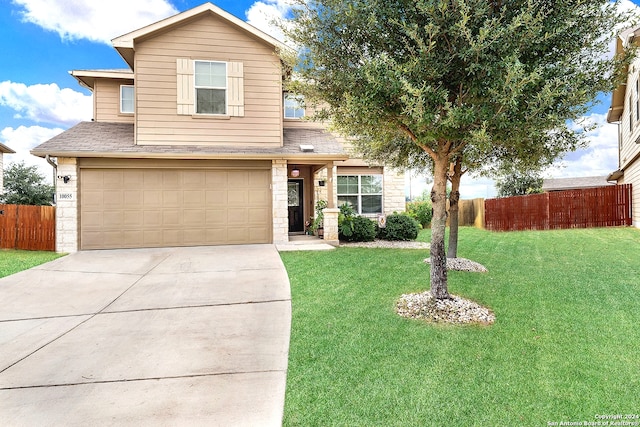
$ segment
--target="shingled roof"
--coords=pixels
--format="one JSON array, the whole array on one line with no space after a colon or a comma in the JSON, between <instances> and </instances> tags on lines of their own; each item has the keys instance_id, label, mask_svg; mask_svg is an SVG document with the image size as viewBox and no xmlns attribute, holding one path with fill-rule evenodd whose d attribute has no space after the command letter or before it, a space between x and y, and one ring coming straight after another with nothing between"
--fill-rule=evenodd
<instances>
[{"instance_id":1,"label":"shingled roof","mask_svg":"<svg viewBox=\"0 0 640 427\"><path fill-rule=\"evenodd\" d=\"M542 189L547 192L552 191L558 191L578 189L595 188L610 185L616 185L607 181L607 176L593 176L589 177L578 177L568 178L544 179Z\"/></svg>"},{"instance_id":2,"label":"shingled roof","mask_svg":"<svg viewBox=\"0 0 640 427\"><path fill-rule=\"evenodd\" d=\"M129 157L142 158L221 159L270 159L274 158L304 160L345 160L349 157L341 143L331 134L320 129L297 128L293 129L284 129L284 145L280 147L266 147L226 145L134 145L134 125L129 123L82 122L31 150L32 154L41 157L48 155L55 157L104 157L125 158ZM300 145L313 145L313 151L302 151Z\"/></svg>"}]
</instances>

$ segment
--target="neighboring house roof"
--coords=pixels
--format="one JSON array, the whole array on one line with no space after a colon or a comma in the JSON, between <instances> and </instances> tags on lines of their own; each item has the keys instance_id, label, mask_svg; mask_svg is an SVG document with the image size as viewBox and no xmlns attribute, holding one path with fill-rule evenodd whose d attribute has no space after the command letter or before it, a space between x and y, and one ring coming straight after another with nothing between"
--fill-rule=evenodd
<instances>
[{"instance_id":1,"label":"neighboring house roof","mask_svg":"<svg viewBox=\"0 0 640 427\"><path fill-rule=\"evenodd\" d=\"M113 39L112 44L133 70L134 67L135 41L140 39L152 37L155 33L169 29L180 25L186 21L205 13L211 13L225 20L271 46L276 49L285 50L291 49L281 42L244 21L208 2L194 8L170 17L155 23Z\"/></svg>"},{"instance_id":2,"label":"neighboring house roof","mask_svg":"<svg viewBox=\"0 0 640 427\"><path fill-rule=\"evenodd\" d=\"M293 129L284 129L284 145L280 147L271 147L224 145L134 145L134 125L130 123L82 122L31 150L31 154L44 158L48 154L53 157L76 157L155 158L208 159L272 159L276 158L292 160L345 160L349 157L341 143L331 134L320 129L297 128ZM301 145L313 145L313 151L302 151Z\"/></svg>"},{"instance_id":3,"label":"neighboring house roof","mask_svg":"<svg viewBox=\"0 0 640 427\"><path fill-rule=\"evenodd\" d=\"M544 192L578 189L593 188L611 185L616 185L607 181L607 176L593 176L589 177L560 178L556 179L544 179L542 188Z\"/></svg>"},{"instance_id":4,"label":"neighboring house roof","mask_svg":"<svg viewBox=\"0 0 640 427\"><path fill-rule=\"evenodd\" d=\"M106 69L102 70L73 70L68 73L76 78L81 85L91 90L94 88L94 82L96 78L106 78L115 79L134 80L134 73L129 69Z\"/></svg>"},{"instance_id":5,"label":"neighboring house roof","mask_svg":"<svg viewBox=\"0 0 640 427\"><path fill-rule=\"evenodd\" d=\"M1 143L0 144L0 153L5 154L12 154L16 152L5 145Z\"/></svg>"}]
</instances>

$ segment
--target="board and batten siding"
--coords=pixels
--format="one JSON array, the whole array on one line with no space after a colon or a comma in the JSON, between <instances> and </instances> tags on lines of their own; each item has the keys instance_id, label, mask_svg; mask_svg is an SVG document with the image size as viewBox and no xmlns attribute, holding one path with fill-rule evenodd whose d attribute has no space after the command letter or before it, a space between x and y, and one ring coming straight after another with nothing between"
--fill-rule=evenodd
<instances>
[{"instance_id":1,"label":"board and batten siding","mask_svg":"<svg viewBox=\"0 0 640 427\"><path fill-rule=\"evenodd\" d=\"M282 78L280 61L272 48L241 30L212 15L207 15L137 44L135 60L136 90L136 142L142 145L267 145L277 147L282 144ZM229 116L219 117L203 115L179 114L178 68L180 59L191 61L198 60L223 61L229 63L229 79L241 76L243 91L227 91L242 94L243 99L229 99ZM181 101L185 104L183 87ZM243 100L243 106L238 105Z\"/></svg>"},{"instance_id":2,"label":"board and batten siding","mask_svg":"<svg viewBox=\"0 0 640 427\"><path fill-rule=\"evenodd\" d=\"M134 114L124 114L120 113L120 85L134 85L133 80L97 79L95 79L93 94L94 98L94 120L100 122L109 122L134 123Z\"/></svg>"}]
</instances>

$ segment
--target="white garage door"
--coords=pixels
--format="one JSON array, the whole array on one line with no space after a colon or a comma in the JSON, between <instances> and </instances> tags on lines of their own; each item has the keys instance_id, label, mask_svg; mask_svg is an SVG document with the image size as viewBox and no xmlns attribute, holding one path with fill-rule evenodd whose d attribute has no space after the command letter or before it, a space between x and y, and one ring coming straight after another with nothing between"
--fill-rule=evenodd
<instances>
[{"instance_id":1,"label":"white garage door","mask_svg":"<svg viewBox=\"0 0 640 427\"><path fill-rule=\"evenodd\" d=\"M271 172L267 170L167 169L118 169L82 168L81 172L80 223L81 249L130 248L265 243L271 243Z\"/></svg>"}]
</instances>

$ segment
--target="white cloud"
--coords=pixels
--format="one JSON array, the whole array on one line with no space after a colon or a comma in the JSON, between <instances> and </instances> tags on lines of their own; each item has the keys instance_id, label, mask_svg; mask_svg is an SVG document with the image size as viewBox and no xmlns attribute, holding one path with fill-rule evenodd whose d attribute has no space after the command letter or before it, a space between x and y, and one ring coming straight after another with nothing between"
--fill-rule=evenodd
<instances>
[{"instance_id":1,"label":"white cloud","mask_svg":"<svg viewBox=\"0 0 640 427\"><path fill-rule=\"evenodd\" d=\"M247 18L247 22L251 25L279 40L285 42L285 38L280 28L274 23L286 19L291 10L291 5L288 0L265 0L255 2L245 13Z\"/></svg>"},{"instance_id":2,"label":"white cloud","mask_svg":"<svg viewBox=\"0 0 640 427\"><path fill-rule=\"evenodd\" d=\"M56 32L64 40L74 40L83 39L110 44L110 40L116 37L145 26L178 13L174 6L166 0L111 0L107 1L85 0L13 0L13 4L23 7L20 11L24 21L32 23L50 31Z\"/></svg>"},{"instance_id":3,"label":"white cloud","mask_svg":"<svg viewBox=\"0 0 640 427\"><path fill-rule=\"evenodd\" d=\"M31 155L29 151L38 145L46 141L63 132L63 129L57 128L52 129L39 126L33 126L29 127L21 126L17 128L8 127L0 130L0 142L17 152L14 154L4 154L4 164L5 169L10 163L23 161L27 165L34 165L38 167L38 171L43 175L48 183L53 183L52 179L53 169L44 159Z\"/></svg>"},{"instance_id":4,"label":"white cloud","mask_svg":"<svg viewBox=\"0 0 640 427\"><path fill-rule=\"evenodd\" d=\"M546 171L545 177L561 178L568 177L605 176L618 169L618 132L617 125L606 123L606 114L592 114L584 118L590 123L597 125L595 129L587 133L588 147L568 154L553 166Z\"/></svg>"},{"instance_id":5,"label":"white cloud","mask_svg":"<svg viewBox=\"0 0 640 427\"><path fill-rule=\"evenodd\" d=\"M67 88L62 89L56 84L39 84L28 86L22 83L17 83L9 81L0 82L0 105L11 108L16 111L15 118L25 118L38 123L43 122L69 126L81 121L91 119L93 110L92 97Z\"/></svg>"}]
</instances>

